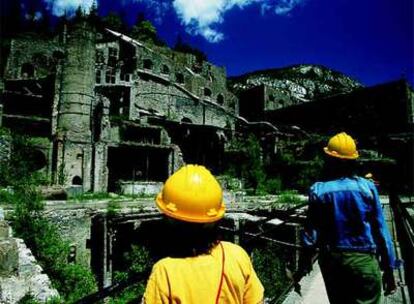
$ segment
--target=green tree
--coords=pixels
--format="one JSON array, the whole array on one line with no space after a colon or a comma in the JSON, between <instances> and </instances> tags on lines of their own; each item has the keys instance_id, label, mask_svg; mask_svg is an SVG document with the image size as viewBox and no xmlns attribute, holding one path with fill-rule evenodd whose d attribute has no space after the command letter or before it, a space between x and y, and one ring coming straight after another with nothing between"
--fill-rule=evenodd
<instances>
[{"instance_id":1,"label":"green tree","mask_svg":"<svg viewBox=\"0 0 414 304\"><path fill-rule=\"evenodd\" d=\"M156 45L165 46L165 42L161 40L157 33L157 29L155 27L152 23L152 22L145 18L145 16L143 13L139 13L136 20L135 24L132 28L130 32L131 37L140 41L156 44Z\"/></svg>"},{"instance_id":2,"label":"green tree","mask_svg":"<svg viewBox=\"0 0 414 304\"><path fill-rule=\"evenodd\" d=\"M109 14L102 19L103 26L115 31L120 32L124 32L125 26L125 25L121 17L115 12L109 12Z\"/></svg>"}]
</instances>

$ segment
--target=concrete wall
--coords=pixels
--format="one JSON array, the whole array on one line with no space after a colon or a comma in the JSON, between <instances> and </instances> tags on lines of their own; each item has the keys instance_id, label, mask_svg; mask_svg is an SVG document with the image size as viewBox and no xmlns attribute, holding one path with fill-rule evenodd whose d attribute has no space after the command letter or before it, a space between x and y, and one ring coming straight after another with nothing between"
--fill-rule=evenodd
<instances>
[{"instance_id":1,"label":"concrete wall","mask_svg":"<svg viewBox=\"0 0 414 304\"><path fill-rule=\"evenodd\" d=\"M12 40L11 45L10 54L8 58L4 78L7 79L27 79L42 78L54 73L57 63L64 54L63 48L61 43L59 43L58 39L52 39L33 33L29 33L27 34L23 34ZM29 64L33 65L34 71L34 76L22 75L22 68L24 64Z\"/></svg>"},{"instance_id":2,"label":"concrete wall","mask_svg":"<svg viewBox=\"0 0 414 304\"><path fill-rule=\"evenodd\" d=\"M70 242L70 244L76 248L76 262L90 268L91 253L88 245L88 241L91 237L91 218L96 215L99 211L93 211L88 208L74 208L69 210L65 209L61 210L56 209L47 211L45 216L55 224L58 229L60 235L66 240Z\"/></svg>"},{"instance_id":3,"label":"concrete wall","mask_svg":"<svg viewBox=\"0 0 414 304\"><path fill-rule=\"evenodd\" d=\"M120 182L121 193L131 195L154 196L160 192L162 188L163 184L162 182L136 182L130 181L132 182Z\"/></svg>"}]
</instances>

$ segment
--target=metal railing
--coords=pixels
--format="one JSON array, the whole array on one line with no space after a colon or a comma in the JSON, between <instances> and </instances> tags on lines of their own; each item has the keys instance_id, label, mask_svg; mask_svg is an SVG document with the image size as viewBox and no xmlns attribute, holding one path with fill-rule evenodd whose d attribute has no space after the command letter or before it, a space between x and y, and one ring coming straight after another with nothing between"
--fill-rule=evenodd
<instances>
[{"instance_id":1,"label":"metal railing","mask_svg":"<svg viewBox=\"0 0 414 304\"><path fill-rule=\"evenodd\" d=\"M403 202L399 196L395 194L390 195L390 203L394 214L394 218L396 227L397 236L400 247L401 254L404 261L404 279L408 288L408 292L412 303L414 303L414 214L412 215L408 212L409 207L414 209L414 202L412 201ZM405 303L409 303L409 299L406 299Z\"/></svg>"}]
</instances>

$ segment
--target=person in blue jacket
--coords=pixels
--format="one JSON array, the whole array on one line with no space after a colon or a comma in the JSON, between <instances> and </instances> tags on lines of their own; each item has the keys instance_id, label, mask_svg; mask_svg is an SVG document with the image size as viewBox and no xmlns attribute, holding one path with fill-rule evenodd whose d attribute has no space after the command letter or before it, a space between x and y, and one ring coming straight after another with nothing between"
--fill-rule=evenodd
<instances>
[{"instance_id":1,"label":"person in blue jacket","mask_svg":"<svg viewBox=\"0 0 414 304\"><path fill-rule=\"evenodd\" d=\"M324 151L327 156L325 162L325 174L328 180L323 182L317 182L311 186L309 194L309 202L307 218L302 235L302 240L305 250L300 263L300 271L307 273L310 269L309 252L313 252L314 248L319 248L319 263L330 303L336 304L371 303L381 303L381 268L383 272L382 282L385 295L395 292L396 285L393 273L396 263L393 245L389 231L385 222L377 189L373 182L367 179L354 175L356 160L359 156L354 139L344 132L331 137Z\"/></svg>"}]
</instances>

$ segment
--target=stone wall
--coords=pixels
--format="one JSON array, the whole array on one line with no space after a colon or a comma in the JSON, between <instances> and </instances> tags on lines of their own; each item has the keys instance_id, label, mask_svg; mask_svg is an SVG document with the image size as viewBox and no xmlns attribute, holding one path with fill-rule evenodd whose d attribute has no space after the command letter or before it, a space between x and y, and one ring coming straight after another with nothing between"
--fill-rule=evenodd
<instances>
[{"instance_id":1,"label":"stone wall","mask_svg":"<svg viewBox=\"0 0 414 304\"><path fill-rule=\"evenodd\" d=\"M7 79L24 79L43 78L54 73L58 61L64 56L64 52L62 46L57 39L52 39L33 33L29 33L27 34L23 34L12 40L10 54L8 59L4 77ZM33 67L33 74L31 75L30 67Z\"/></svg>"},{"instance_id":2,"label":"stone wall","mask_svg":"<svg viewBox=\"0 0 414 304\"><path fill-rule=\"evenodd\" d=\"M65 240L69 241L70 245L75 248L76 252L75 262L90 268L91 253L88 247L88 241L91 237L91 218L100 212L86 208L72 208L70 209L60 209L62 210L55 209L46 211L45 216L55 224L58 229L59 233Z\"/></svg>"},{"instance_id":3,"label":"stone wall","mask_svg":"<svg viewBox=\"0 0 414 304\"><path fill-rule=\"evenodd\" d=\"M57 290L53 288L51 283L47 275L42 273L43 269L38 265L30 250L26 246L23 240L11 237L11 230L2 217L0 220L0 303L9 304L18 303L20 299L27 295L32 295L38 301L43 303L52 298L59 297Z\"/></svg>"},{"instance_id":4,"label":"stone wall","mask_svg":"<svg viewBox=\"0 0 414 304\"><path fill-rule=\"evenodd\" d=\"M135 182L131 181L129 182L120 182L121 194L133 195L150 196L154 196L160 192L162 188L163 184L162 182Z\"/></svg>"}]
</instances>

